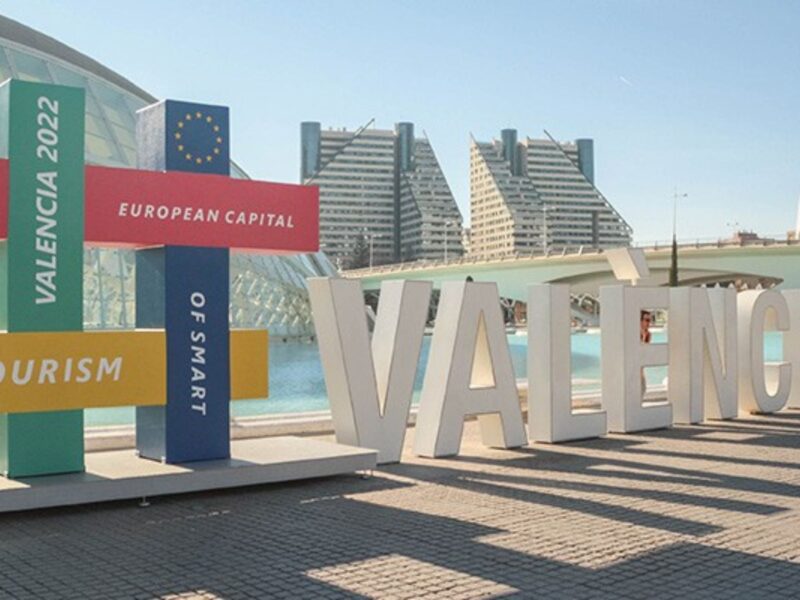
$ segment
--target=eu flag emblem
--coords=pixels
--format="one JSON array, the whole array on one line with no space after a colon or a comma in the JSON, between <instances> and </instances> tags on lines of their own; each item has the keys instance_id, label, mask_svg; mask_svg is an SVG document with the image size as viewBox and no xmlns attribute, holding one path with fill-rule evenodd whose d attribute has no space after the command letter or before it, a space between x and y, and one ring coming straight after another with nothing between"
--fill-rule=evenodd
<instances>
[{"instance_id":1,"label":"eu flag emblem","mask_svg":"<svg viewBox=\"0 0 800 600\"><path fill-rule=\"evenodd\" d=\"M230 175L229 138L229 112L227 107L174 101L166 101L165 133L166 137L166 170L175 170L226 175Z\"/></svg>"}]
</instances>

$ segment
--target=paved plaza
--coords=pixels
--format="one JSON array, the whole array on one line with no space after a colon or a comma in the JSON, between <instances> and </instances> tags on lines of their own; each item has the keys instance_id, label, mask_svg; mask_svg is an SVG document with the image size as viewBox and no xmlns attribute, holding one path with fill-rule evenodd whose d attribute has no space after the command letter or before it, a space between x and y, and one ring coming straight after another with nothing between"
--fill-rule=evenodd
<instances>
[{"instance_id":1,"label":"paved plaza","mask_svg":"<svg viewBox=\"0 0 800 600\"><path fill-rule=\"evenodd\" d=\"M554 598L800 598L800 410L778 414L555 446L538 445L509 452L481 448L476 423L467 424L462 457L451 459L417 459L406 453L405 463L381 468L368 479L352 476L215 493L153 499L149 508L128 502L0 516L0 597L5 598L111 599L116 598L468 598L489 597Z\"/></svg>"}]
</instances>

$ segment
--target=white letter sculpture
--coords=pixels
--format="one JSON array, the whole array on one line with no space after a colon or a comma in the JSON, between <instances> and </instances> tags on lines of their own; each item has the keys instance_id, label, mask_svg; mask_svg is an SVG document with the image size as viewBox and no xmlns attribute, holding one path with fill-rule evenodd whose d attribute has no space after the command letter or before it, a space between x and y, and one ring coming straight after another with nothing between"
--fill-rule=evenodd
<instances>
[{"instance_id":1,"label":"white letter sculpture","mask_svg":"<svg viewBox=\"0 0 800 600\"><path fill-rule=\"evenodd\" d=\"M669 427L672 423L672 408L669 402L653 402L643 403L643 367L663 365L668 363L668 344L645 344L640 341L640 314L642 310L657 308L668 308L668 289L618 286L604 286L600 288L602 389L603 406L607 409L609 431L623 433Z\"/></svg>"},{"instance_id":2,"label":"white letter sculpture","mask_svg":"<svg viewBox=\"0 0 800 600\"><path fill-rule=\"evenodd\" d=\"M670 289L670 298L668 328L669 342L669 374L668 397L672 405L674 422L683 424L698 423L706 419L729 419L737 416L738 408L737 340L737 310L735 290L721 288L709 289L681 287Z\"/></svg>"},{"instance_id":3,"label":"white letter sculpture","mask_svg":"<svg viewBox=\"0 0 800 600\"><path fill-rule=\"evenodd\" d=\"M765 320L769 311L773 313L775 328L780 331L788 331L790 326L789 310L785 299L779 292L772 290L759 291L752 290L741 292L738 296L738 322L740 386L739 390L740 406L743 412L758 413L768 413L780 411L786 404L790 390L792 374L792 366L787 362L764 364L764 342ZM776 382L774 393L769 392L764 368L770 369L771 379Z\"/></svg>"},{"instance_id":4,"label":"white letter sculpture","mask_svg":"<svg viewBox=\"0 0 800 600\"><path fill-rule=\"evenodd\" d=\"M650 277L650 272L643 249L639 248L615 248L605 250L604 255L612 269L615 278L619 281L629 281L633 286L641 285L643 281Z\"/></svg>"},{"instance_id":5,"label":"white letter sculpture","mask_svg":"<svg viewBox=\"0 0 800 600\"><path fill-rule=\"evenodd\" d=\"M800 408L800 290L786 290L781 293L786 300L789 311L791 327L789 331L783 334L783 358L791 364L793 373L791 389L787 403L787 406L793 408Z\"/></svg>"},{"instance_id":6,"label":"white letter sculpture","mask_svg":"<svg viewBox=\"0 0 800 600\"><path fill-rule=\"evenodd\" d=\"M379 450L378 463L398 462L401 456L416 373L428 311L432 284L419 281L391 281L382 283L379 308L372 339L371 349L362 292L360 282L337 278L309 278L309 292L337 442Z\"/></svg>"},{"instance_id":7,"label":"white letter sculpture","mask_svg":"<svg viewBox=\"0 0 800 600\"><path fill-rule=\"evenodd\" d=\"M415 432L414 451L420 456L435 457L455 455L459 452L465 415L478 415L483 442L488 446L509 448L525 445L527 440L496 287L495 283L446 282L442 286L429 359L424 380Z\"/></svg>"},{"instance_id":8,"label":"white letter sculpture","mask_svg":"<svg viewBox=\"0 0 800 600\"><path fill-rule=\"evenodd\" d=\"M570 326L571 319L569 285L560 284L555 285L533 285L529 287L528 303L528 404L529 434L532 440L550 443L603 436L607 433L606 413L602 410L584 409L572 410Z\"/></svg>"}]
</instances>

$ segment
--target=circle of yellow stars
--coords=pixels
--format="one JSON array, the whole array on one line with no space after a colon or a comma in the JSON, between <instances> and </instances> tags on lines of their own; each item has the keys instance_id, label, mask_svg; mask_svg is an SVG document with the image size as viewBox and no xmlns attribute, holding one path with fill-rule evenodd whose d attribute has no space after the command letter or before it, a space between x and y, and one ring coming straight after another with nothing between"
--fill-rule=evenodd
<instances>
[{"instance_id":1,"label":"circle of yellow stars","mask_svg":"<svg viewBox=\"0 0 800 600\"><path fill-rule=\"evenodd\" d=\"M204 115L202 111L197 111L193 113L187 112L183 118L177 122L178 131L173 134L177 144L177 150L182 154L187 162L191 162L198 165L205 163L211 163L215 157L221 154L221 147L223 139L220 133L220 126L215 123L212 115ZM214 135L213 147L210 153L204 155L190 152L186 147L182 130L189 125L192 121L206 124Z\"/></svg>"}]
</instances>

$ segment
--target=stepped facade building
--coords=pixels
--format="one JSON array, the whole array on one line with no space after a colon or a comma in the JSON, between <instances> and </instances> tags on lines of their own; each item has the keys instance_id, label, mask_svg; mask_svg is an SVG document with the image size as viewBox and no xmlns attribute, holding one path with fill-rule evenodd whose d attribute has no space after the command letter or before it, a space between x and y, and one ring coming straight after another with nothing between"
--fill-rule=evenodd
<instances>
[{"instance_id":1,"label":"stepped facade building","mask_svg":"<svg viewBox=\"0 0 800 600\"><path fill-rule=\"evenodd\" d=\"M303 122L301 126L301 183L320 186L320 241L322 250L342 267L365 266L353 264L358 243L369 245L372 264L379 264L460 256L464 252L461 240L462 225L461 216L449 186L427 137L415 138L413 123L398 123L393 130L381 130L366 126L354 131L342 130L323 130L319 122Z\"/></svg>"},{"instance_id":2,"label":"stepped facade building","mask_svg":"<svg viewBox=\"0 0 800 600\"><path fill-rule=\"evenodd\" d=\"M506 129L501 132L501 139L488 142L472 141L470 169L470 205L471 215L470 254L487 257L546 252L581 248L610 248L630 245L633 230L596 187L594 175L593 139L581 139L571 142L558 142L551 138L545 139L527 138L520 142L515 129Z\"/></svg>"}]
</instances>

